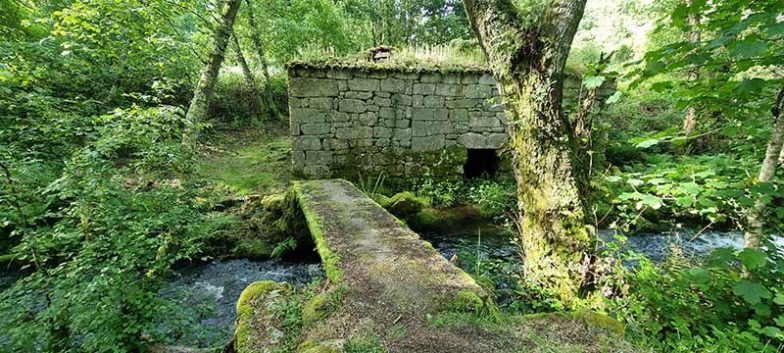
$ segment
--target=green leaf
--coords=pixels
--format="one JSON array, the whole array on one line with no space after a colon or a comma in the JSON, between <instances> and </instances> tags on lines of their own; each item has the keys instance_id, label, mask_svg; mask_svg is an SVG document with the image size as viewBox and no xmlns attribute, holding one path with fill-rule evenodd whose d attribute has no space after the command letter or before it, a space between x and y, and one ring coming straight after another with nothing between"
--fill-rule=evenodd
<instances>
[{"instance_id":1,"label":"green leaf","mask_svg":"<svg viewBox=\"0 0 784 353\"><path fill-rule=\"evenodd\" d=\"M589 76L584 78L583 83L586 88L590 89L594 89L599 87L602 85L606 78L603 76L599 75L597 76Z\"/></svg>"},{"instance_id":2,"label":"green leaf","mask_svg":"<svg viewBox=\"0 0 784 353\"><path fill-rule=\"evenodd\" d=\"M616 103L621 100L620 99L622 95L621 91L615 91L606 101L605 103L608 104L612 104Z\"/></svg>"},{"instance_id":3,"label":"green leaf","mask_svg":"<svg viewBox=\"0 0 784 353\"><path fill-rule=\"evenodd\" d=\"M766 254L759 250L751 248L746 248L739 253L738 257L742 262L747 269L751 270L763 267L767 262L768 259Z\"/></svg>"},{"instance_id":4,"label":"green leaf","mask_svg":"<svg viewBox=\"0 0 784 353\"><path fill-rule=\"evenodd\" d=\"M758 283L751 282L747 280L739 280L733 287L733 293L737 295L743 299L743 300L752 305L759 303L763 299L767 299L771 297L771 292L764 286Z\"/></svg>"},{"instance_id":5,"label":"green leaf","mask_svg":"<svg viewBox=\"0 0 784 353\"><path fill-rule=\"evenodd\" d=\"M763 79L757 78L751 79L745 79L734 88L739 93L743 94L760 92L763 89L765 82Z\"/></svg>"},{"instance_id":6,"label":"green leaf","mask_svg":"<svg viewBox=\"0 0 784 353\"><path fill-rule=\"evenodd\" d=\"M660 142L660 141L661 140L653 138L655 139L648 139L638 143L636 145L637 148L647 148L657 144Z\"/></svg>"},{"instance_id":7,"label":"green leaf","mask_svg":"<svg viewBox=\"0 0 784 353\"><path fill-rule=\"evenodd\" d=\"M767 45L765 42L752 38L748 38L732 46L730 50L730 54L736 56L743 58L749 58L756 57L764 55L767 50Z\"/></svg>"},{"instance_id":8,"label":"green leaf","mask_svg":"<svg viewBox=\"0 0 784 353\"><path fill-rule=\"evenodd\" d=\"M685 272L690 280L699 284L703 284L709 282L711 278L711 275L709 271L705 269L697 267L698 268L693 268L689 269Z\"/></svg>"}]
</instances>

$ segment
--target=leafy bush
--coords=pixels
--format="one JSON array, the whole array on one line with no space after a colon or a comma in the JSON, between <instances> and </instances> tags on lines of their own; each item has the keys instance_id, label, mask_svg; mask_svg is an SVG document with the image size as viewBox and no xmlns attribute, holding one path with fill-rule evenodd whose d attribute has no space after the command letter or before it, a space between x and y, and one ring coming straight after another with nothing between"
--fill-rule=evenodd
<instances>
[{"instance_id":1,"label":"leafy bush","mask_svg":"<svg viewBox=\"0 0 784 353\"><path fill-rule=\"evenodd\" d=\"M629 295L609 300L610 308L618 319L627 323L629 329L646 345L665 352L780 352L784 347L784 270L784 255L770 242L766 251L747 249L737 252L727 248L717 249L701 264L693 264L681 258L672 259L664 264L655 264L648 260L643 259L635 270L629 273L627 279L632 291Z\"/></svg>"},{"instance_id":2,"label":"leafy bush","mask_svg":"<svg viewBox=\"0 0 784 353\"><path fill-rule=\"evenodd\" d=\"M163 338L151 336L156 314L171 307L157 295L162 279L176 262L197 254L214 230L203 215L204 195L184 179L193 165L193 151L180 142L184 121L182 112L171 107L149 108L130 107L93 120L96 138L78 150L65 163L61 176L43 188L23 187L11 190L20 206L2 216L11 222L12 232L20 242L12 250L18 260L34 267L35 271L0 294L0 341L8 342L6 348L15 351L45 351L68 352L74 351L115 352L140 350L148 341ZM13 173L15 178L23 177L26 170ZM33 168L33 164L16 163L20 167Z\"/></svg>"},{"instance_id":3,"label":"leafy bush","mask_svg":"<svg viewBox=\"0 0 784 353\"><path fill-rule=\"evenodd\" d=\"M228 71L220 74L214 89L214 95L210 102L210 116L219 123L228 125L233 128L241 128L251 126L257 127L262 125L264 121L269 120L282 119L287 116L288 103L287 96L287 78L285 74L273 75L268 82L264 82L260 75L256 79L255 87L248 85L241 72ZM273 106L266 106L267 102L263 95L270 94ZM264 90L269 89L269 94Z\"/></svg>"},{"instance_id":4,"label":"leafy bush","mask_svg":"<svg viewBox=\"0 0 784 353\"><path fill-rule=\"evenodd\" d=\"M468 189L468 199L479 207L480 214L485 218L490 219L505 219L514 211L517 206L516 185L515 181L511 178L502 178L498 180L486 179L478 179L470 182Z\"/></svg>"},{"instance_id":5,"label":"leafy bush","mask_svg":"<svg viewBox=\"0 0 784 353\"><path fill-rule=\"evenodd\" d=\"M780 182L754 184L754 179L748 171L756 171L758 162L753 156L725 154L706 156L692 156L674 157L670 155L659 154L649 156L645 164L636 164L623 171L618 170L612 175L607 176L599 184L601 199L611 203L617 216L609 226L629 229L660 220L689 221L699 224L741 224L745 219L746 212L754 205L756 195L765 195L764 200L770 205L768 215L771 224L781 224L784 219L784 209L778 206L776 201L782 198Z\"/></svg>"}]
</instances>

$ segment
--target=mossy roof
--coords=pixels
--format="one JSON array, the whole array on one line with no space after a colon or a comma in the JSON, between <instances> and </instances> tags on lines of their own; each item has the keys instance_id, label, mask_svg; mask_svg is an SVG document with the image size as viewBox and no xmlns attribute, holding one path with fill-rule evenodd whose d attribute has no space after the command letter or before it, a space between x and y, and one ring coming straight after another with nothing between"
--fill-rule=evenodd
<instances>
[{"instance_id":1,"label":"mossy roof","mask_svg":"<svg viewBox=\"0 0 784 353\"><path fill-rule=\"evenodd\" d=\"M301 68L308 69L352 69L364 71L430 72L454 72L491 73L481 52L474 50L470 50L446 47L424 48L411 49L407 48L399 49L393 48L391 55L388 59L378 62L369 59L373 49L363 52L340 57L332 56L317 56L290 61L286 68L293 69Z\"/></svg>"}]
</instances>

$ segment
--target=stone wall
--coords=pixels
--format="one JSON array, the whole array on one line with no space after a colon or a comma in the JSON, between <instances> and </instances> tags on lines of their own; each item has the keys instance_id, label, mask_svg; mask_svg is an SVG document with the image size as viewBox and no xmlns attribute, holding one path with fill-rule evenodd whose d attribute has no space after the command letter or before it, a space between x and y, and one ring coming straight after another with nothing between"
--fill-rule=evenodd
<instances>
[{"instance_id":1,"label":"stone wall","mask_svg":"<svg viewBox=\"0 0 784 353\"><path fill-rule=\"evenodd\" d=\"M342 68L324 69L298 66L289 68L289 95L293 166L296 173L309 178L343 177L350 180L373 179L383 173L387 178L410 179L428 175L438 179L462 176L468 149L501 149L507 140L506 119L495 81L489 73L473 71L446 73L436 71L412 72ZM570 76L565 85L565 96L575 97L579 88L579 80Z\"/></svg>"}]
</instances>

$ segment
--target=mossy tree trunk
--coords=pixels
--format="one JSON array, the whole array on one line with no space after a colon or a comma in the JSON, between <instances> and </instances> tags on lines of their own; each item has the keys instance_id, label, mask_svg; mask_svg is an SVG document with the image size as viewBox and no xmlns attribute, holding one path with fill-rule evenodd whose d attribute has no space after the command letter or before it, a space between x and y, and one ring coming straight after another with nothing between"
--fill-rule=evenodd
<instances>
[{"instance_id":1,"label":"mossy tree trunk","mask_svg":"<svg viewBox=\"0 0 784 353\"><path fill-rule=\"evenodd\" d=\"M757 182L766 183L771 181L775 175L776 170L779 158L782 152L782 145L784 142L784 118L780 115L784 109L784 88L779 90L771 110L773 117L773 129L772 134L766 149L766 153L762 163ZM747 229L745 233L745 246L751 248L759 248L764 238L764 217L766 201L764 195L759 195L756 200L754 207L749 213L747 223Z\"/></svg>"},{"instance_id":2,"label":"mossy tree trunk","mask_svg":"<svg viewBox=\"0 0 784 353\"><path fill-rule=\"evenodd\" d=\"M691 28L687 35L689 42L696 44L700 42L699 19L699 14L692 11L689 13L688 18L689 24ZM697 112L696 107L690 106L686 108L686 113L684 118L683 127L684 132L687 136L692 134L697 124ZM687 76L688 81L697 81L699 77L699 72L697 66L692 66L689 70ZM686 0L686 4L690 9L693 4L693 0Z\"/></svg>"},{"instance_id":3,"label":"mossy tree trunk","mask_svg":"<svg viewBox=\"0 0 784 353\"><path fill-rule=\"evenodd\" d=\"M584 10L585 0L534 0L525 8L517 8L513 0L464 0L469 19L490 64L501 91L509 124L511 149L518 188L520 215L521 239L525 257L525 274L528 281L551 292L568 305L591 285L591 267L595 242L595 229L586 223L586 181L578 170L580 157L572 128L562 112L563 71L571 43Z\"/></svg>"},{"instance_id":4,"label":"mossy tree trunk","mask_svg":"<svg viewBox=\"0 0 784 353\"><path fill-rule=\"evenodd\" d=\"M265 108L271 119L272 118L277 118L279 114L272 95L269 68L268 62L266 56L264 43L261 36L260 30L257 25L254 12L255 11L251 0L246 0L247 4L247 10L248 18L251 29L251 38L254 44L262 70L262 74L264 78L264 98Z\"/></svg>"},{"instance_id":5,"label":"mossy tree trunk","mask_svg":"<svg viewBox=\"0 0 784 353\"><path fill-rule=\"evenodd\" d=\"M201 72L199 81L195 90L186 115L186 131L182 141L187 144L193 144L197 140L200 127L200 124L206 120L209 102L220 68L225 57L226 49L230 39L235 18L242 0L226 0L223 4L220 21L214 33L213 40L213 47L206 64Z\"/></svg>"}]
</instances>

